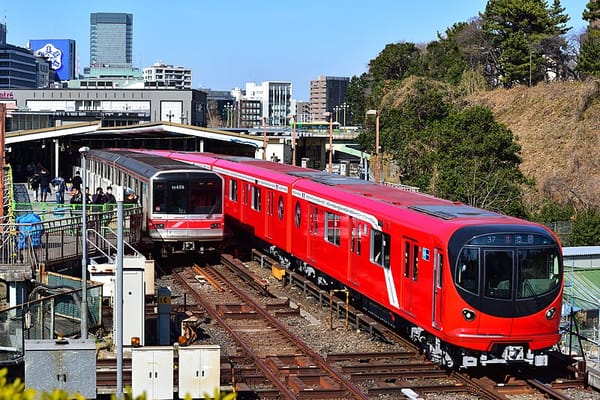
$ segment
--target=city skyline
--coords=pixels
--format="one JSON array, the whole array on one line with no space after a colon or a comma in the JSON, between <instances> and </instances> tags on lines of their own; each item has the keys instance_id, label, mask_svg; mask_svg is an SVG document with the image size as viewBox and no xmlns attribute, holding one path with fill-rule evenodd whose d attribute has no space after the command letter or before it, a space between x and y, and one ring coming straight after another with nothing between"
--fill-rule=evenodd
<instances>
[{"instance_id":1,"label":"city skyline","mask_svg":"<svg viewBox=\"0 0 600 400\"><path fill-rule=\"evenodd\" d=\"M391 0L378 0L368 3L332 1L322 3L311 0L304 1L301 8L296 4L279 4L263 1L249 3L238 1L223 3L190 2L184 7L164 7L164 3L153 2L91 1L84 3L66 0L58 7L51 3L36 3L34 12L13 2L0 7L3 22L7 24L7 43L25 47L29 40L55 38L76 40L80 74L88 65L90 50L90 14L98 12L130 13L134 15L133 33L133 65L140 70L159 61L192 69L194 89L230 90L237 87L244 88L246 82L281 81L293 82L293 98L302 101L309 101L310 81L322 76L355 76L367 71L368 64L388 43L403 42L426 43L437 39L438 32L442 33L455 23L469 20L485 10L486 0L460 0L456 2L437 2L433 0L405 3ZM571 35L581 33L585 25L581 18L586 3L576 0L562 0L562 4L570 18Z\"/></svg>"}]
</instances>

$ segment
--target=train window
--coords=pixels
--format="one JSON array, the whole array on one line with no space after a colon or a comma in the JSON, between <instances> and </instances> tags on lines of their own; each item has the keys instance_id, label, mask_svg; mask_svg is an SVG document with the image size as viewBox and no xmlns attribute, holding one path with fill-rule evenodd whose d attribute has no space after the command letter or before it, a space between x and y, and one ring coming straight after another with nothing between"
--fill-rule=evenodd
<instances>
[{"instance_id":1,"label":"train window","mask_svg":"<svg viewBox=\"0 0 600 400\"><path fill-rule=\"evenodd\" d=\"M409 242L405 242L404 247L404 277L409 277L410 275L410 263L411 259L410 254L410 248L411 244Z\"/></svg>"},{"instance_id":2,"label":"train window","mask_svg":"<svg viewBox=\"0 0 600 400\"><path fill-rule=\"evenodd\" d=\"M243 186L243 204L246 205L249 203L248 200L249 193L250 189L250 185L248 183L244 183Z\"/></svg>"},{"instance_id":3,"label":"train window","mask_svg":"<svg viewBox=\"0 0 600 400\"><path fill-rule=\"evenodd\" d=\"M165 182L156 181L154 184L153 197L153 209L155 213L167 213L167 202L166 197Z\"/></svg>"},{"instance_id":4,"label":"train window","mask_svg":"<svg viewBox=\"0 0 600 400\"><path fill-rule=\"evenodd\" d=\"M340 216L334 213L330 212L325 212L325 223L326 229L325 240L333 244L338 245L340 244Z\"/></svg>"},{"instance_id":5,"label":"train window","mask_svg":"<svg viewBox=\"0 0 600 400\"><path fill-rule=\"evenodd\" d=\"M371 238L371 257L373 262L386 268L390 268L390 236L387 234L373 228Z\"/></svg>"},{"instance_id":6,"label":"train window","mask_svg":"<svg viewBox=\"0 0 600 400\"><path fill-rule=\"evenodd\" d=\"M169 213L176 214L183 214L187 213L188 209L187 204L187 194L186 187L185 183L181 182L176 182L172 181L167 183L168 201L169 206L168 209Z\"/></svg>"},{"instance_id":7,"label":"train window","mask_svg":"<svg viewBox=\"0 0 600 400\"><path fill-rule=\"evenodd\" d=\"M220 180L212 180L204 178L200 178L195 184L190 185L190 213L195 214L217 214L222 213L222 204L221 200L222 194L222 186Z\"/></svg>"},{"instance_id":8,"label":"train window","mask_svg":"<svg viewBox=\"0 0 600 400\"><path fill-rule=\"evenodd\" d=\"M300 227L301 221L301 207L299 202L297 200L295 208L295 223L298 228Z\"/></svg>"},{"instance_id":9,"label":"train window","mask_svg":"<svg viewBox=\"0 0 600 400\"><path fill-rule=\"evenodd\" d=\"M278 199L278 217L281 221L283 219L284 213L284 204L283 197L280 195Z\"/></svg>"},{"instance_id":10,"label":"train window","mask_svg":"<svg viewBox=\"0 0 600 400\"><path fill-rule=\"evenodd\" d=\"M274 213L274 194L272 191L268 191L267 194L267 211L268 215L272 216Z\"/></svg>"},{"instance_id":11,"label":"train window","mask_svg":"<svg viewBox=\"0 0 600 400\"><path fill-rule=\"evenodd\" d=\"M413 249L413 274L412 278L415 282L417 280L418 272L419 251L419 246L414 244Z\"/></svg>"},{"instance_id":12,"label":"train window","mask_svg":"<svg viewBox=\"0 0 600 400\"><path fill-rule=\"evenodd\" d=\"M510 299L511 297L513 262L513 250L485 250L485 296L503 299Z\"/></svg>"},{"instance_id":13,"label":"train window","mask_svg":"<svg viewBox=\"0 0 600 400\"><path fill-rule=\"evenodd\" d=\"M436 268L436 274L437 272L436 281L436 285L438 288L442 288L443 267L443 254L441 253L436 253L436 258L435 262L437 263Z\"/></svg>"},{"instance_id":14,"label":"train window","mask_svg":"<svg viewBox=\"0 0 600 400\"><path fill-rule=\"evenodd\" d=\"M261 188L254 186L252 188L252 202L251 207L255 210L260 211L261 209Z\"/></svg>"},{"instance_id":15,"label":"train window","mask_svg":"<svg viewBox=\"0 0 600 400\"><path fill-rule=\"evenodd\" d=\"M538 296L556 289L560 282L559 258L555 248L550 249L546 248L537 248L533 249L518 249L518 283L517 298L525 298Z\"/></svg>"},{"instance_id":16,"label":"train window","mask_svg":"<svg viewBox=\"0 0 600 400\"><path fill-rule=\"evenodd\" d=\"M458 266L456 274L456 285L472 293L478 293L479 281L479 254L478 249L470 248L465 248L461 253L458 262Z\"/></svg>"},{"instance_id":17,"label":"train window","mask_svg":"<svg viewBox=\"0 0 600 400\"><path fill-rule=\"evenodd\" d=\"M319 221L319 209L315 206L311 205L310 209L309 218L309 233L313 235L317 235L319 226L318 227Z\"/></svg>"},{"instance_id":18,"label":"train window","mask_svg":"<svg viewBox=\"0 0 600 400\"><path fill-rule=\"evenodd\" d=\"M238 187L237 183L238 183L236 179L231 179L230 182L229 193L229 197L231 201L237 202L238 196Z\"/></svg>"}]
</instances>

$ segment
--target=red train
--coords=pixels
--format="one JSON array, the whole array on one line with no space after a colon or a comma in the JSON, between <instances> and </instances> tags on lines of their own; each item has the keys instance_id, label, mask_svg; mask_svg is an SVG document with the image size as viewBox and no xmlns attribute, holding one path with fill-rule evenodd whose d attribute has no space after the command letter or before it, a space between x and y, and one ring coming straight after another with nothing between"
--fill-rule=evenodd
<instances>
[{"instance_id":1,"label":"red train","mask_svg":"<svg viewBox=\"0 0 600 400\"><path fill-rule=\"evenodd\" d=\"M446 366L463 368L492 364L526 363L537 366L548 365L547 350L559 341L559 325L563 284L563 268L559 239L546 227L527 221L422 194L389 187L362 180L267 161L202 153L180 153L157 150L156 154L210 168L225 179L224 209L228 222L246 230L266 244L269 249L286 267L301 270L333 288L342 287L350 290L354 300L375 316L399 328L405 328L414 340L420 343L431 359Z\"/></svg>"}]
</instances>

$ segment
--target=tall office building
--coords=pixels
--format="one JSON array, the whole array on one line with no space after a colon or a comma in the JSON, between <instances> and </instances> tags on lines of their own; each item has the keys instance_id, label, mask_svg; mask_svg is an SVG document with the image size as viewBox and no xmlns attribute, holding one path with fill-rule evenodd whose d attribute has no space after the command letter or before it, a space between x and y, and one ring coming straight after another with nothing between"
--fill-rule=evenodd
<instances>
[{"instance_id":1,"label":"tall office building","mask_svg":"<svg viewBox=\"0 0 600 400\"><path fill-rule=\"evenodd\" d=\"M92 13L90 17L90 67L95 68L131 68L133 64L132 62L133 46L133 15L122 13Z\"/></svg>"},{"instance_id":2,"label":"tall office building","mask_svg":"<svg viewBox=\"0 0 600 400\"><path fill-rule=\"evenodd\" d=\"M262 104L262 117L266 119L267 126L285 126L289 125L289 119L291 112L292 90L292 83L285 81L266 81L258 85L252 82L246 82L245 100L259 100Z\"/></svg>"},{"instance_id":3,"label":"tall office building","mask_svg":"<svg viewBox=\"0 0 600 400\"><path fill-rule=\"evenodd\" d=\"M2 23L0 23L0 46L2 46L6 45L6 35L7 33L6 24Z\"/></svg>"},{"instance_id":4,"label":"tall office building","mask_svg":"<svg viewBox=\"0 0 600 400\"><path fill-rule=\"evenodd\" d=\"M310 81L310 111L313 120L324 120L327 118L323 115L327 112L334 112L338 109L343 106L350 79L345 77L319 76L317 80ZM341 122L337 118L336 121Z\"/></svg>"}]
</instances>

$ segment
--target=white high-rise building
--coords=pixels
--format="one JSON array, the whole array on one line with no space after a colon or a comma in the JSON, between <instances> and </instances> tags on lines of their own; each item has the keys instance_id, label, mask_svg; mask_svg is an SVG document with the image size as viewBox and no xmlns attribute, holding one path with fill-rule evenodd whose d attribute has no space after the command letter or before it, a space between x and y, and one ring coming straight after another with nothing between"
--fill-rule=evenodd
<instances>
[{"instance_id":1,"label":"white high-rise building","mask_svg":"<svg viewBox=\"0 0 600 400\"><path fill-rule=\"evenodd\" d=\"M285 126L289 125L292 108L292 83L284 81L266 81L258 85L251 82L246 83L245 100L259 100L262 105L262 118L266 118L266 122L268 126Z\"/></svg>"},{"instance_id":2,"label":"white high-rise building","mask_svg":"<svg viewBox=\"0 0 600 400\"><path fill-rule=\"evenodd\" d=\"M157 62L151 66L143 69L144 81L146 82L146 86L155 87L164 87L172 89L192 89L192 70L181 66L168 65L160 62Z\"/></svg>"}]
</instances>

